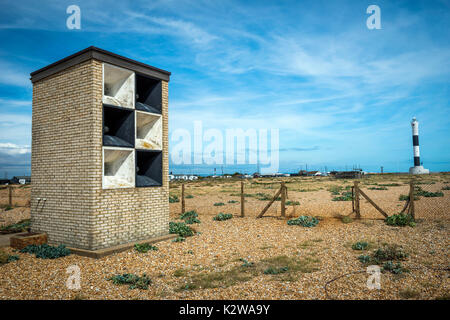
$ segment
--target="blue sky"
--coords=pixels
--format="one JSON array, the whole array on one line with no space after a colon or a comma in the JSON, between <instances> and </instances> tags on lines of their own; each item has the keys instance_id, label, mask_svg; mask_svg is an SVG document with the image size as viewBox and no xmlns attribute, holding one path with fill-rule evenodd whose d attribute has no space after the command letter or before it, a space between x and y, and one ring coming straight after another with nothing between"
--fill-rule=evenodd
<instances>
[{"instance_id":1,"label":"blue sky","mask_svg":"<svg viewBox=\"0 0 450 320\"><path fill-rule=\"evenodd\" d=\"M31 108L32 90L29 73L70 54L92 45L171 71L172 75L169 89L170 131L180 128L192 131L194 120L202 120L204 129L215 128L223 131L229 128L279 129L280 151L280 171L294 172L308 165L308 169L345 169L357 164L367 171L378 171L381 165L387 171L407 171L412 164L411 117L416 116L420 122L421 159L425 167L435 171L450 171L449 125L450 35L448 24L450 16L450 1L436 1L237 1L3 1L0 8L0 177L29 173L31 134ZM73 3L81 8L81 30L69 30L66 26L66 8ZM369 30L366 26L367 6L377 4L381 10L381 30ZM212 172L214 166L195 166L194 171ZM171 169L176 172L188 169L172 165ZM225 171L237 169L225 167Z\"/></svg>"}]
</instances>

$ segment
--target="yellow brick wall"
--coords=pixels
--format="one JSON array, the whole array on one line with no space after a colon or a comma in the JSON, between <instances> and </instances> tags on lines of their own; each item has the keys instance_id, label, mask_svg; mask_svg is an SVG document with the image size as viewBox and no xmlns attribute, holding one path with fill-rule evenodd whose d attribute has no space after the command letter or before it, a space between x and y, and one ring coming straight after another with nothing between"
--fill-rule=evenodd
<instances>
[{"instance_id":1,"label":"yellow brick wall","mask_svg":"<svg viewBox=\"0 0 450 320\"><path fill-rule=\"evenodd\" d=\"M63 244L78 248L93 250L167 234L169 218L168 187L168 83L163 81L163 102L162 106L163 126L163 187L102 189L102 61L90 60L62 71L52 76L35 82L33 89L32 150L32 199L31 203L32 231L47 232L51 244ZM46 198L45 202L41 200L39 204L37 198Z\"/></svg>"}]
</instances>

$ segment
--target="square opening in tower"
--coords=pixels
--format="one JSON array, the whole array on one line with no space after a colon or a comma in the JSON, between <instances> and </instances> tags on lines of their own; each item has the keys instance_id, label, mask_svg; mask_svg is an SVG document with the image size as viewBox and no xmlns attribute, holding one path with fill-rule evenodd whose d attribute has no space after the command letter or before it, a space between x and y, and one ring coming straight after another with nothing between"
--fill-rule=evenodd
<instances>
[{"instance_id":1,"label":"square opening in tower","mask_svg":"<svg viewBox=\"0 0 450 320\"><path fill-rule=\"evenodd\" d=\"M103 64L103 103L128 108L134 109L135 95L135 73L132 71L123 68L117 67L107 64Z\"/></svg>"},{"instance_id":2,"label":"square opening in tower","mask_svg":"<svg viewBox=\"0 0 450 320\"><path fill-rule=\"evenodd\" d=\"M136 109L148 112L156 113L161 114L162 106L162 81L158 80L138 74L136 74Z\"/></svg>"},{"instance_id":3,"label":"square opening in tower","mask_svg":"<svg viewBox=\"0 0 450 320\"><path fill-rule=\"evenodd\" d=\"M136 187L162 186L162 151L152 151L136 150Z\"/></svg>"},{"instance_id":4,"label":"square opening in tower","mask_svg":"<svg viewBox=\"0 0 450 320\"><path fill-rule=\"evenodd\" d=\"M134 111L132 110L112 106L104 105L103 108L103 146L134 147L135 142L134 131L135 133L134 125L135 121L134 116Z\"/></svg>"},{"instance_id":5,"label":"square opening in tower","mask_svg":"<svg viewBox=\"0 0 450 320\"><path fill-rule=\"evenodd\" d=\"M103 189L114 188L120 188L135 187L135 157L134 150L130 150L121 148L117 148L103 147Z\"/></svg>"},{"instance_id":6,"label":"square opening in tower","mask_svg":"<svg viewBox=\"0 0 450 320\"><path fill-rule=\"evenodd\" d=\"M161 115L138 111L136 111L136 148L143 149L158 150L162 150L162 119Z\"/></svg>"}]
</instances>

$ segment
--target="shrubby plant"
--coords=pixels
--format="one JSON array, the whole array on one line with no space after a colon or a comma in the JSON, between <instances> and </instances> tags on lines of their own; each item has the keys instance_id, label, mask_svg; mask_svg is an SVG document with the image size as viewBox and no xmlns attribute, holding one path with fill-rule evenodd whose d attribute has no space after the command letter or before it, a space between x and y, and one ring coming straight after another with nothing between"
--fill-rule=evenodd
<instances>
[{"instance_id":1,"label":"shrubby plant","mask_svg":"<svg viewBox=\"0 0 450 320\"><path fill-rule=\"evenodd\" d=\"M213 220L218 221L222 221L227 220L232 218L232 214L219 213L219 214L214 217Z\"/></svg>"},{"instance_id":2,"label":"shrubby plant","mask_svg":"<svg viewBox=\"0 0 450 320\"><path fill-rule=\"evenodd\" d=\"M178 234L179 236L184 238L185 237L193 236L194 234L194 230L182 222L169 222L169 233L172 234Z\"/></svg>"},{"instance_id":3,"label":"shrubby plant","mask_svg":"<svg viewBox=\"0 0 450 320\"><path fill-rule=\"evenodd\" d=\"M158 247L152 245L148 243L145 243L141 244L135 244L134 247L135 250L141 253L146 253L151 250L156 251L158 250Z\"/></svg>"},{"instance_id":4,"label":"shrubby plant","mask_svg":"<svg viewBox=\"0 0 450 320\"><path fill-rule=\"evenodd\" d=\"M388 225L393 226L409 226L414 227L416 224L413 217L409 214L405 214L401 213L400 214L396 214L392 215L385 219L385 223Z\"/></svg>"},{"instance_id":5,"label":"shrubby plant","mask_svg":"<svg viewBox=\"0 0 450 320\"><path fill-rule=\"evenodd\" d=\"M21 253L26 253L35 254L36 258L49 259L54 259L66 256L71 254L70 250L63 245L60 245L56 247L55 246L51 246L47 244L43 244L41 245L29 245L26 247L20 250Z\"/></svg>"},{"instance_id":6,"label":"shrubby plant","mask_svg":"<svg viewBox=\"0 0 450 320\"><path fill-rule=\"evenodd\" d=\"M288 225L300 225L304 227L315 227L319 222L319 220L317 218L308 216L301 216L295 219L289 220L287 222Z\"/></svg>"},{"instance_id":7,"label":"shrubby plant","mask_svg":"<svg viewBox=\"0 0 450 320\"><path fill-rule=\"evenodd\" d=\"M364 241L359 241L357 242L352 245L352 249L355 250L365 250L369 247L369 243Z\"/></svg>"},{"instance_id":8,"label":"shrubby plant","mask_svg":"<svg viewBox=\"0 0 450 320\"><path fill-rule=\"evenodd\" d=\"M109 280L113 281L114 284L122 285L125 284L129 285L129 289L133 289L138 288L138 289L147 290L149 285L151 284L151 280L145 273L141 276L138 276L134 274L130 274L126 273L121 275L116 275L108 279Z\"/></svg>"}]
</instances>

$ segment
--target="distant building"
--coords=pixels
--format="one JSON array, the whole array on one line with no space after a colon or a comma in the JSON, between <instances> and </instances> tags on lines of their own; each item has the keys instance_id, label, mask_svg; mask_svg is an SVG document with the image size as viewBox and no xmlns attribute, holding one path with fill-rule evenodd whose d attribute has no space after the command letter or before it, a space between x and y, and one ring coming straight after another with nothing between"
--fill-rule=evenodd
<instances>
[{"instance_id":1,"label":"distant building","mask_svg":"<svg viewBox=\"0 0 450 320\"><path fill-rule=\"evenodd\" d=\"M194 175L177 174L173 174L169 175L169 181L177 180L181 180L190 181L197 180L198 178L198 176Z\"/></svg>"},{"instance_id":2,"label":"distant building","mask_svg":"<svg viewBox=\"0 0 450 320\"><path fill-rule=\"evenodd\" d=\"M362 177L362 176L366 174L367 173L361 170L353 170L351 171L332 171L331 170L330 175L336 178L351 179L358 179Z\"/></svg>"},{"instance_id":3,"label":"distant building","mask_svg":"<svg viewBox=\"0 0 450 320\"><path fill-rule=\"evenodd\" d=\"M27 184L31 183L31 177L29 176L15 176L11 179L11 183L16 184Z\"/></svg>"},{"instance_id":4,"label":"distant building","mask_svg":"<svg viewBox=\"0 0 450 320\"><path fill-rule=\"evenodd\" d=\"M300 170L298 174L298 176L319 176L324 175L319 171L312 171Z\"/></svg>"}]
</instances>

